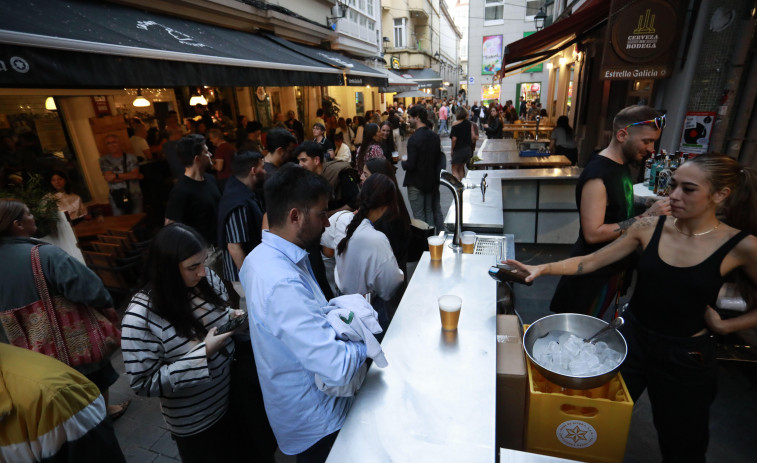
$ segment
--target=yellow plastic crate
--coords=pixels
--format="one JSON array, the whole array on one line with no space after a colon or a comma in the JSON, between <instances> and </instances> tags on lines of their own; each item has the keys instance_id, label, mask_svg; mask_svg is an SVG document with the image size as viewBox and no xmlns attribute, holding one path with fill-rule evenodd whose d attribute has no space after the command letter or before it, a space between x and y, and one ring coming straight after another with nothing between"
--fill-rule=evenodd
<instances>
[{"instance_id":1,"label":"yellow plastic crate","mask_svg":"<svg viewBox=\"0 0 757 463\"><path fill-rule=\"evenodd\" d=\"M628 390L620 374L601 387L585 390L579 390L564 388L549 381L540 374L529 360L528 365L529 387L529 399L527 415L526 444L526 451L536 453L594 463L623 462L633 406Z\"/></svg>"}]
</instances>

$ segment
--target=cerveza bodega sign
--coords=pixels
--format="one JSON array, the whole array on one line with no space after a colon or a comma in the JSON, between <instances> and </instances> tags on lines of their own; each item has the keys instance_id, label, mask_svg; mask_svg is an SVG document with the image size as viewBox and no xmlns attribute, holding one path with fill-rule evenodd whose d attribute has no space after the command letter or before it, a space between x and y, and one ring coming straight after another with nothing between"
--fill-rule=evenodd
<instances>
[{"instance_id":1,"label":"cerveza bodega sign","mask_svg":"<svg viewBox=\"0 0 757 463\"><path fill-rule=\"evenodd\" d=\"M680 31L681 18L678 13L681 0L613 0L608 25L607 40L605 44L600 75L604 79L622 80L635 79L657 79L669 77L674 59L675 47Z\"/></svg>"}]
</instances>

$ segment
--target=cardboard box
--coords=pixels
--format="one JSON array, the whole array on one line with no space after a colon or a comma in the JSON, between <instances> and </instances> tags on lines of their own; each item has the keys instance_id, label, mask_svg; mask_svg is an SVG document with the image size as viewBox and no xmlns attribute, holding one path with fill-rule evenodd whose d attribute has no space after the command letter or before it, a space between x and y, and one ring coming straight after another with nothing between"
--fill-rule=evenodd
<instances>
[{"instance_id":1,"label":"cardboard box","mask_svg":"<svg viewBox=\"0 0 757 463\"><path fill-rule=\"evenodd\" d=\"M526 368L525 355L522 345L523 334L517 315L497 315L497 360L496 410L497 432L497 443L499 447L523 451L526 420L526 405L528 389L528 377Z\"/></svg>"}]
</instances>

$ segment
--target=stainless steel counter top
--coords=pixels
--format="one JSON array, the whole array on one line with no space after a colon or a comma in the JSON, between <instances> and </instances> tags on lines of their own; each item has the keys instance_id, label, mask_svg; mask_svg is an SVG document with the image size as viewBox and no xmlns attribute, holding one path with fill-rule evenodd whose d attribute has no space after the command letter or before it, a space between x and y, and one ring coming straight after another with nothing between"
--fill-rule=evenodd
<instances>
[{"instance_id":1,"label":"stainless steel counter top","mask_svg":"<svg viewBox=\"0 0 757 463\"><path fill-rule=\"evenodd\" d=\"M502 182L509 180L519 181L526 180L577 180L582 170L578 167L568 167L564 168L522 169L515 170L511 169L482 171L478 170L470 170L462 182L467 185L478 185L483 175L488 173L487 180L486 202L482 201L481 193L479 189L466 190L463 195L463 222L462 226L463 230L485 230L492 232L497 230L504 231L502 195ZM454 227L455 219L454 202L450 207L445 218L445 224L450 231Z\"/></svg>"},{"instance_id":2,"label":"stainless steel counter top","mask_svg":"<svg viewBox=\"0 0 757 463\"><path fill-rule=\"evenodd\" d=\"M495 442L496 352L496 284L486 273L494 261L493 256L454 253L445 245L442 262L432 262L426 252L420 260L395 316L382 343L389 365L383 369L372 366L328 458L328 463L415 462L494 462L497 450ZM464 299L457 332L442 332L437 300L443 294L455 294Z\"/></svg>"},{"instance_id":3,"label":"stainless steel counter top","mask_svg":"<svg viewBox=\"0 0 757 463\"><path fill-rule=\"evenodd\" d=\"M490 170L486 171L482 170L470 170L463 180L464 183L473 183L480 182L481 177L485 174L488 174L487 180L492 179L534 180L549 179L577 179L583 169L572 165L572 167L552 168L526 169L508 169Z\"/></svg>"}]
</instances>

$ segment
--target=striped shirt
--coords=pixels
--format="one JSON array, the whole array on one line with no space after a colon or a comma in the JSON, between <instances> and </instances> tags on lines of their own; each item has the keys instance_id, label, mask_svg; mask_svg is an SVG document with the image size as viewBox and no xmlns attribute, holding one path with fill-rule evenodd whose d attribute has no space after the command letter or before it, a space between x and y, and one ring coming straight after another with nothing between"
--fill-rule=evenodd
<instances>
[{"instance_id":1,"label":"striped shirt","mask_svg":"<svg viewBox=\"0 0 757 463\"><path fill-rule=\"evenodd\" d=\"M227 219L224 229L226 243L246 243L252 239L248 230L248 224L247 207L241 206L232 210ZM238 270L228 250L228 246L222 249L223 257L223 265L224 277L230 281L239 281Z\"/></svg>"},{"instance_id":2,"label":"striped shirt","mask_svg":"<svg viewBox=\"0 0 757 463\"><path fill-rule=\"evenodd\" d=\"M169 323L151 310L149 296L142 291L134 295L124 316L122 324L122 348L125 367L133 390L139 395L160 397L162 412L168 428L175 436L186 436L198 433L210 427L226 413L229 404L230 370L234 345L230 338L221 350L208 360L204 341L180 337ZM197 295L191 301L194 315L208 330L221 325L230 319L229 307L215 307ZM209 269L206 268L208 281L225 301L229 298L219 277Z\"/></svg>"}]
</instances>

